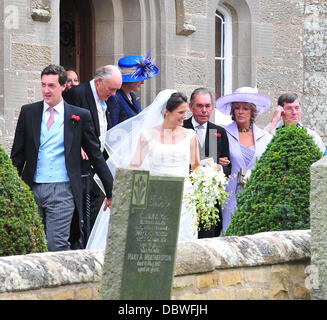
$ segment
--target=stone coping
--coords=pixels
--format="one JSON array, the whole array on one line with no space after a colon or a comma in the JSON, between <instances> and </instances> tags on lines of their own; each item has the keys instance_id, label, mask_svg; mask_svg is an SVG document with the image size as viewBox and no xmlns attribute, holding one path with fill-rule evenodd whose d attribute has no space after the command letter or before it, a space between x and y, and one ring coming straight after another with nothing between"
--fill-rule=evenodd
<instances>
[{"instance_id":1,"label":"stone coping","mask_svg":"<svg viewBox=\"0 0 327 320\"><path fill-rule=\"evenodd\" d=\"M176 259L175 275L183 275L210 272L216 269L264 265L268 265L310 259L310 230L298 230L294 231L268 232L242 237L225 237L202 239L180 242L178 244ZM69 251L40 253L16 256L0 257L0 292L20 291L57 286L100 281L104 256L104 250L75 250Z\"/></svg>"},{"instance_id":2,"label":"stone coping","mask_svg":"<svg viewBox=\"0 0 327 320\"><path fill-rule=\"evenodd\" d=\"M309 259L311 255L310 248L311 230L296 230L292 231L287 231L265 232L252 235L239 237L235 236L222 237L202 239L191 241L179 242L176 261L175 275L179 275L214 271L212 270L219 269L265 265L269 265Z\"/></svg>"}]
</instances>

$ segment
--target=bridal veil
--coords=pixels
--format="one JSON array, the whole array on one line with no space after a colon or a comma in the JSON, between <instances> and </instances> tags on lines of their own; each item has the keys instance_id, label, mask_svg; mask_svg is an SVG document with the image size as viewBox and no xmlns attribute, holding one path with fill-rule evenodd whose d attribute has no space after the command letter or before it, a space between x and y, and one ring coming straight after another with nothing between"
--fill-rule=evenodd
<instances>
[{"instance_id":1,"label":"bridal veil","mask_svg":"<svg viewBox=\"0 0 327 320\"><path fill-rule=\"evenodd\" d=\"M170 97L177 90L167 89L160 92L149 106L142 110L139 114L120 123L107 131L104 135L100 136L100 139L108 153L109 157L107 160L107 164L114 178L115 177L116 167L128 167L134 155L140 134L145 129L157 126L163 122L164 116L164 112L167 102ZM103 191L103 187L101 181L96 174L94 178ZM142 165L142 169L148 169L148 165L146 159Z\"/></svg>"}]
</instances>

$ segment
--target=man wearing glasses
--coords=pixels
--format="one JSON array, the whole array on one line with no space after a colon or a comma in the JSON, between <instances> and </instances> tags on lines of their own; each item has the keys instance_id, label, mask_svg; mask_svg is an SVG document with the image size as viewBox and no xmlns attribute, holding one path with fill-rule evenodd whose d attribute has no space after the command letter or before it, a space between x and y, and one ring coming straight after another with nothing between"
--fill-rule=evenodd
<instances>
[{"instance_id":1,"label":"man wearing glasses","mask_svg":"<svg viewBox=\"0 0 327 320\"><path fill-rule=\"evenodd\" d=\"M279 127L290 124L290 123L294 123L299 126L303 126L301 122L302 112L301 103L299 97L294 93L283 93L278 99L278 105L275 110L272 119L271 123L266 126L265 130L274 135ZM326 149L321 137L312 129L306 128L308 134L311 135L314 141L321 151L323 154Z\"/></svg>"}]
</instances>

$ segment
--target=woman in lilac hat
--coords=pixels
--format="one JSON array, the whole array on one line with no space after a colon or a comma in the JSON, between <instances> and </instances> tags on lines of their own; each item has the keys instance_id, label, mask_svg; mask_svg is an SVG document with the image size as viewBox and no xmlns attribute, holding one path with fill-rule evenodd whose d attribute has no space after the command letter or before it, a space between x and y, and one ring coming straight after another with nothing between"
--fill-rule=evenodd
<instances>
[{"instance_id":1,"label":"woman in lilac hat","mask_svg":"<svg viewBox=\"0 0 327 320\"><path fill-rule=\"evenodd\" d=\"M257 88L243 87L237 89L231 94L220 97L216 101L216 108L221 112L227 115L231 115L234 122L225 127L229 141L230 157L232 168L231 173L232 177L226 190L231 194L222 211L222 219L223 229L222 231L224 234L231 221L231 217L235 210L236 204L236 195L245 185L245 181L249 176L255 164L256 160L260 158L272 138L270 134L256 126L254 122L258 114L262 114L268 110L271 104L271 99L267 96L259 94Z\"/></svg>"},{"instance_id":2,"label":"woman in lilac hat","mask_svg":"<svg viewBox=\"0 0 327 320\"><path fill-rule=\"evenodd\" d=\"M151 61L151 55L144 57L137 55L130 55L124 57L119 60L118 65L122 74L122 87L117 91L115 96L113 96L108 99L109 109L112 126L114 126L123 121L134 116L142 111L142 109L138 101L135 93L139 91L141 86L144 82L144 81L153 77L158 74L159 70Z\"/></svg>"}]
</instances>

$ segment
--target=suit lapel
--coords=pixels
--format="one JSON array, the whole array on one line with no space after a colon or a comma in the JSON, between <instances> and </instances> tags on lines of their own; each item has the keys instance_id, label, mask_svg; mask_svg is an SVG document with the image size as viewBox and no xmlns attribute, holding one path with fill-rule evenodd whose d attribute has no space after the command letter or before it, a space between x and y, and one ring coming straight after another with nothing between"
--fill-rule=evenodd
<instances>
[{"instance_id":1,"label":"suit lapel","mask_svg":"<svg viewBox=\"0 0 327 320\"><path fill-rule=\"evenodd\" d=\"M126 104L134 111L136 111L134 106L130 100L129 100L127 96L123 90L121 90L121 95Z\"/></svg>"},{"instance_id":2,"label":"suit lapel","mask_svg":"<svg viewBox=\"0 0 327 320\"><path fill-rule=\"evenodd\" d=\"M107 129L108 131L111 127L112 129L112 124L110 116L109 105L108 99L106 102L107 108L105 113L107 121Z\"/></svg>"},{"instance_id":3,"label":"suit lapel","mask_svg":"<svg viewBox=\"0 0 327 320\"><path fill-rule=\"evenodd\" d=\"M213 131L214 129L215 133L217 132L217 128L210 122L208 120L207 125L205 141L205 155L206 157L210 157L210 150L209 145L210 139L210 135L213 135ZM212 141L218 142L217 141L215 138L211 137ZM217 146L215 143L215 150L217 150ZM210 143L212 144L212 142ZM214 146L210 146L212 147ZM215 152L216 154L216 151Z\"/></svg>"},{"instance_id":4,"label":"suit lapel","mask_svg":"<svg viewBox=\"0 0 327 320\"><path fill-rule=\"evenodd\" d=\"M137 100L137 98L135 94L136 93L131 92L131 96L133 109L134 109L136 113L140 113L142 110Z\"/></svg>"},{"instance_id":5,"label":"suit lapel","mask_svg":"<svg viewBox=\"0 0 327 320\"><path fill-rule=\"evenodd\" d=\"M135 94L132 91L131 94L132 101L127 97L126 93L121 89L120 90L120 98L124 101L122 102L126 104L125 105L124 107L126 111L127 112L132 116L139 113L140 111L137 106L135 102L136 98ZM135 105L131 102L134 101Z\"/></svg>"},{"instance_id":6,"label":"suit lapel","mask_svg":"<svg viewBox=\"0 0 327 320\"><path fill-rule=\"evenodd\" d=\"M229 132L238 142L239 144L239 137L237 125L235 120L234 122L233 122L229 125L226 127L225 126L225 130Z\"/></svg>"},{"instance_id":7,"label":"suit lapel","mask_svg":"<svg viewBox=\"0 0 327 320\"><path fill-rule=\"evenodd\" d=\"M192 117L184 121L183 126L184 127L189 129L193 129L194 131L194 128L191 119L192 121Z\"/></svg>"},{"instance_id":8,"label":"suit lapel","mask_svg":"<svg viewBox=\"0 0 327 320\"><path fill-rule=\"evenodd\" d=\"M66 158L67 158L71 149L72 144L74 135L74 133L72 125L72 121L70 120L72 115L72 112L70 107L65 101L64 103L64 142L65 154Z\"/></svg>"},{"instance_id":9,"label":"suit lapel","mask_svg":"<svg viewBox=\"0 0 327 320\"><path fill-rule=\"evenodd\" d=\"M100 128L98 114L97 108L94 96L90 85L88 81L87 83L86 94L86 99L88 103L90 112L92 116L94 125L95 127L96 135L99 136L100 136Z\"/></svg>"},{"instance_id":10,"label":"suit lapel","mask_svg":"<svg viewBox=\"0 0 327 320\"><path fill-rule=\"evenodd\" d=\"M123 90L121 90L121 95L122 97L128 106L129 105L133 110L134 108L134 107L131 102L128 98Z\"/></svg>"},{"instance_id":11,"label":"suit lapel","mask_svg":"<svg viewBox=\"0 0 327 320\"><path fill-rule=\"evenodd\" d=\"M35 114L33 114L32 121L32 129L33 131L34 143L37 151L39 149L40 143L40 139L41 127L43 111L43 101L41 101L37 109Z\"/></svg>"},{"instance_id":12,"label":"suit lapel","mask_svg":"<svg viewBox=\"0 0 327 320\"><path fill-rule=\"evenodd\" d=\"M206 134L205 139L205 156L208 157L209 157L209 138L210 130L208 129L211 129L210 124L210 122L207 122Z\"/></svg>"}]
</instances>

